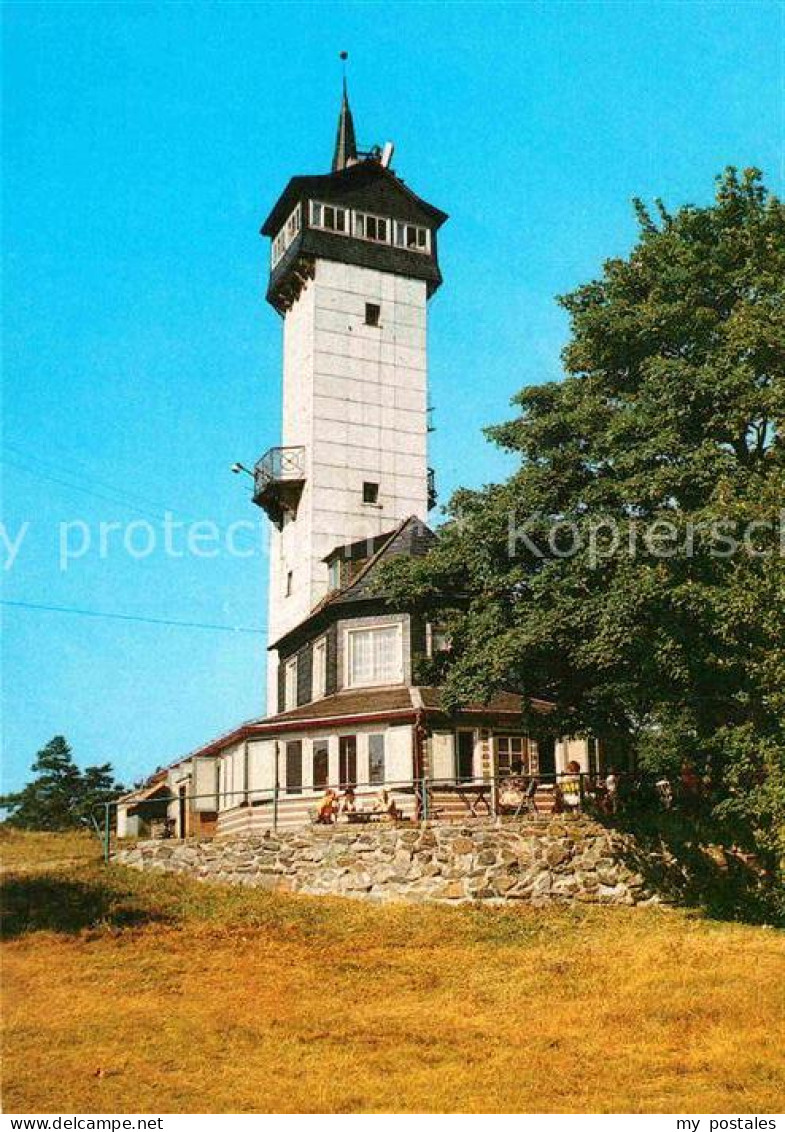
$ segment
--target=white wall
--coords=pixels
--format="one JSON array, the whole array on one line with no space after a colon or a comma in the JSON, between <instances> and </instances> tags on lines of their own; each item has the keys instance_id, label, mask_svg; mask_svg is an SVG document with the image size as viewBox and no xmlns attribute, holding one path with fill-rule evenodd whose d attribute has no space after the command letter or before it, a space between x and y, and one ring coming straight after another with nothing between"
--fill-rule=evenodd
<instances>
[{"instance_id":1,"label":"white wall","mask_svg":"<svg viewBox=\"0 0 785 1132\"><path fill-rule=\"evenodd\" d=\"M588 740L580 738L563 738L555 743L555 760L557 774L565 771L567 763L574 760L579 763L581 772L588 773L589 769L588 750Z\"/></svg>"},{"instance_id":2,"label":"white wall","mask_svg":"<svg viewBox=\"0 0 785 1132\"><path fill-rule=\"evenodd\" d=\"M248 758L248 778L249 800L252 801L265 796L265 792L272 791L275 786L275 740L249 740L247 744Z\"/></svg>"},{"instance_id":3,"label":"white wall","mask_svg":"<svg viewBox=\"0 0 785 1132\"><path fill-rule=\"evenodd\" d=\"M218 774L218 790L219 810L232 808L244 802L244 793L247 789L245 770L245 759L246 755L244 742L238 742L224 749L219 759Z\"/></svg>"},{"instance_id":4,"label":"white wall","mask_svg":"<svg viewBox=\"0 0 785 1132\"><path fill-rule=\"evenodd\" d=\"M373 792L377 788L369 784L369 735L382 733L385 737L385 776L387 782L410 782L412 778L412 727L408 724L390 726L382 722L334 730L326 729L304 733L290 733L278 739L278 779L282 797L286 797L286 741L301 740L303 755L303 794L322 793L313 789L313 743L318 740L327 740L329 745L329 784L336 786L339 781L339 744L341 735L355 735L357 739L357 778L359 791ZM244 802L246 789L250 801L264 797L266 792L273 790L276 780L275 765L276 741L272 739L258 739L228 749L219 760L219 801L221 811L229 810ZM243 774L246 757L248 778L246 786ZM244 790L242 794L231 794L238 789Z\"/></svg>"},{"instance_id":5,"label":"white wall","mask_svg":"<svg viewBox=\"0 0 785 1132\"><path fill-rule=\"evenodd\" d=\"M452 732L434 732L430 739L430 760L431 778L438 780L453 778L455 774L455 747L454 736Z\"/></svg>"},{"instance_id":6,"label":"white wall","mask_svg":"<svg viewBox=\"0 0 785 1132\"><path fill-rule=\"evenodd\" d=\"M218 770L217 761L213 756L208 757L196 757L192 760L193 764L193 809L198 812L211 812L217 810L217 786Z\"/></svg>"}]
</instances>

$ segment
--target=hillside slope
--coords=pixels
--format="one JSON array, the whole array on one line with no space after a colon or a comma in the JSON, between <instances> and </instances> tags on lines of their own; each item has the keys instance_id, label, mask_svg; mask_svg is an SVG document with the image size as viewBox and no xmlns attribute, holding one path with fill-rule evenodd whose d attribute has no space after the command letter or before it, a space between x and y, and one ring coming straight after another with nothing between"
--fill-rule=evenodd
<instances>
[{"instance_id":1,"label":"hillside slope","mask_svg":"<svg viewBox=\"0 0 785 1132\"><path fill-rule=\"evenodd\" d=\"M779 1038L785 1027L785 937L773 929L717 923L658 908L557 911L369 905L226 888L101 866L95 842L70 836L4 834L4 1107L7 1112L343 1112L400 1111L511 1112L775 1112L785 1091L785 1058Z\"/></svg>"}]
</instances>

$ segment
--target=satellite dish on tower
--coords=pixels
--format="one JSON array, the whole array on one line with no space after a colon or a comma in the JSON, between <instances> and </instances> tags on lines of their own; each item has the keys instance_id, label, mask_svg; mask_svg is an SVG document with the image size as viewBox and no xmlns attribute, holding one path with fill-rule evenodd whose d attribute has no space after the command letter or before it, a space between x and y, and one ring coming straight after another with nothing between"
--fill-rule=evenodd
<instances>
[{"instance_id":1,"label":"satellite dish on tower","mask_svg":"<svg viewBox=\"0 0 785 1132\"><path fill-rule=\"evenodd\" d=\"M394 152L394 142L389 141L384 144L380 161L383 168L388 168L392 159Z\"/></svg>"}]
</instances>

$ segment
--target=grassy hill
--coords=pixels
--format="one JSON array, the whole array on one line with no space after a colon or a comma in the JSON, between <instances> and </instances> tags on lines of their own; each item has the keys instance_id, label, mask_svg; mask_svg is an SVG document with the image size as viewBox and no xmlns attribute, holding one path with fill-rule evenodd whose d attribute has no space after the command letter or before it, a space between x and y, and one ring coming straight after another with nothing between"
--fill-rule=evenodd
<instances>
[{"instance_id":1,"label":"grassy hill","mask_svg":"<svg viewBox=\"0 0 785 1132\"><path fill-rule=\"evenodd\" d=\"M785 1091L784 936L774 929L712 922L672 910L584 908L580 911L371 905L208 886L183 879L102 867L95 841L75 835L20 835L2 835L4 906L4 1107L6 1112L607 1112L777 1112Z\"/></svg>"}]
</instances>

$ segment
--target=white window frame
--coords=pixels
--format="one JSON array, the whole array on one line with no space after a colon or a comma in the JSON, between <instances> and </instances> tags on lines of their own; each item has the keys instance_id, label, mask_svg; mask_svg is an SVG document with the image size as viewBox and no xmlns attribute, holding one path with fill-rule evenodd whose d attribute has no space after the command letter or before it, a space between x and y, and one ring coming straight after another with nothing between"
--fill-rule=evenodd
<instances>
[{"instance_id":1,"label":"white window frame","mask_svg":"<svg viewBox=\"0 0 785 1132\"><path fill-rule=\"evenodd\" d=\"M310 200L310 227L342 235L351 235L352 229L352 211L344 206L314 200ZM331 209L336 216L339 212L344 218L344 227L328 226L324 221L324 209Z\"/></svg>"},{"instance_id":2,"label":"white window frame","mask_svg":"<svg viewBox=\"0 0 785 1132\"><path fill-rule=\"evenodd\" d=\"M523 769L522 773L527 776L530 772L530 756L526 736L519 734L505 732L495 735L493 740L494 746L495 764L500 773L502 772L499 766L499 745L500 741L509 743L511 748L513 743L520 743L520 759ZM507 751L510 756L510 767L503 772L509 774L513 773L512 768L512 749Z\"/></svg>"},{"instance_id":3,"label":"white window frame","mask_svg":"<svg viewBox=\"0 0 785 1132\"><path fill-rule=\"evenodd\" d=\"M439 653L451 651L452 644L449 634L438 624L435 625L430 621L426 623L426 654L429 659L433 659ZM444 644L440 647L434 647L439 636L443 636Z\"/></svg>"},{"instance_id":4,"label":"white window frame","mask_svg":"<svg viewBox=\"0 0 785 1132\"><path fill-rule=\"evenodd\" d=\"M312 700L322 699L326 694L327 672L327 637L323 636L314 642L312 652Z\"/></svg>"},{"instance_id":5,"label":"white window frame","mask_svg":"<svg viewBox=\"0 0 785 1132\"><path fill-rule=\"evenodd\" d=\"M395 222L389 217L355 210L352 214L352 233L356 238L365 240L369 242L387 245L391 243L393 226ZM385 226L385 236L382 240L377 236L368 236L367 231L367 220L373 221L377 226L381 221Z\"/></svg>"},{"instance_id":6,"label":"white window frame","mask_svg":"<svg viewBox=\"0 0 785 1132\"><path fill-rule=\"evenodd\" d=\"M403 628L401 622L391 622L382 624L348 627L344 632L344 686L348 688L389 686L402 684L404 679L403 662ZM368 679L353 679L354 650L359 635L386 632L395 629L396 639L396 668L392 676L381 678L374 667Z\"/></svg>"},{"instance_id":7,"label":"white window frame","mask_svg":"<svg viewBox=\"0 0 785 1132\"><path fill-rule=\"evenodd\" d=\"M394 217L370 213L360 210L353 210L343 206L312 199L308 203L309 224L311 228L351 237L382 245L391 245L400 249L426 255L432 254L432 233L429 227L398 219ZM386 238L382 240L366 235L366 222L369 218L377 222L382 221L386 224ZM342 213L344 217L344 228L330 227L324 223L324 209L331 209L336 213ZM409 243L410 233L414 233L413 242ZM286 233L286 224L279 235Z\"/></svg>"},{"instance_id":8,"label":"white window frame","mask_svg":"<svg viewBox=\"0 0 785 1132\"><path fill-rule=\"evenodd\" d=\"M430 229L421 225L417 225L406 221L394 220L393 245L403 250L429 254L431 249L431 236ZM407 237L407 229L415 232L415 242L410 244ZM422 244L419 243L422 236Z\"/></svg>"},{"instance_id":9,"label":"white window frame","mask_svg":"<svg viewBox=\"0 0 785 1132\"><path fill-rule=\"evenodd\" d=\"M294 709L297 705L298 660L296 656L285 661L284 680L284 711L289 711Z\"/></svg>"}]
</instances>

